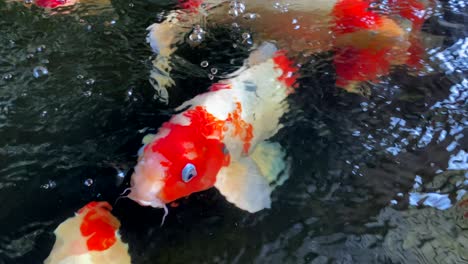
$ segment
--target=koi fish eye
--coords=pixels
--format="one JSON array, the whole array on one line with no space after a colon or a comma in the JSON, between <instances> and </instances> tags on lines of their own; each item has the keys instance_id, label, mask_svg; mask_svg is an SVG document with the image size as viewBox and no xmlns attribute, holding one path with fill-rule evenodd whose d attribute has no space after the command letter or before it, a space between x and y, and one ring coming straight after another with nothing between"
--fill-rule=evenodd
<instances>
[{"instance_id":1,"label":"koi fish eye","mask_svg":"<svg viewBox=\"0 0 468 264\"><path fill-rule=\"evenodd\" d=\"M196 168L193 164L189 163L187 163L183 169L182 172L182 180L187 183L188 182L194 178L197 174Z\"/></svg>"}]
</instances>

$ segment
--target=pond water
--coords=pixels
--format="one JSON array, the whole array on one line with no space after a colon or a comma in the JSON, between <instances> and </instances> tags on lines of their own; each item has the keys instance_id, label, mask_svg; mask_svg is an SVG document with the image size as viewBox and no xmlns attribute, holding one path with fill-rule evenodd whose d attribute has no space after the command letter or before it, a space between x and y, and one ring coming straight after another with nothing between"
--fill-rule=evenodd
<instances>
[{"instance_id":1,"label":"pond water","mask_svg":"<svg viewBox=\"0 0 468 264\"><path fill-rule=\"evenodd\" d=\"M437 12L424 24L423 31L444 38L439 46L428 49L432 68L427 74L415 74L404 68L397 68L379 82L370 84L372 95L368 98L344 92L334 87L335 76L329 53L312 56L301 70L300 89L289 98L293 107L284 119L285 126L274 138L285 147L292 161L291 178L274 192L272 209L253 214L239 210L214 189L192 195L172 207L163 227L159 226L164 210L142 207L127 199L119 199L112 212L122 221L121 233L134 263L468 263L468 207L462 202L468 200L468 63L467 4L462 1L441 1ZM154 0L114 1L108 4L85 3L50 12L34 6L0 0L0 202L0 263L42 263L49 253L55 240L53 229L92 199L113 202L127 186L144 134L154 131L169 118L175 106L203 91L223 74L235 71L247 55L248 45L233 47L236 35L223 28L213 28L202 46L193 49L182 44L177 55L183 59L174 69L176 84L168 106L157 101L148 79L153 53L145 41L146 28L174 7L174 3ZM211 81L211 68L219 69ZM199 66L202 61L209 61L209 67Z\"/></svg>"}]
</instances>

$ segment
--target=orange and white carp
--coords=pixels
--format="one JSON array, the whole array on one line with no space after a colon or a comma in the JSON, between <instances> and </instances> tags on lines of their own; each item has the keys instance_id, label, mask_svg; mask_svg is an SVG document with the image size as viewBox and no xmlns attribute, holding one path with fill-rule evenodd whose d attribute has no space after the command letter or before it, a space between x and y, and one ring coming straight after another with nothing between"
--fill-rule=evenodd
<instances>
[{"instance_id":1,"label":"orange and white carp","mask_svg":"<svg viewBox=\"0 0 468 264\"><path fill-rule=\"evenodd\" d=\"M122 264L130 264L131 260L128 251L128 246L122 241L118 232L120 227L120 222L111 213L112 208L108 202L90 202L78 211L75 216L68 219L59 225L54 232L56 236L56 241L50 254L43 264L105 264L109 263Z\"/></svg>"},{"instance_id":2,"label":"orange and white carp","mask_svg":"<svg viewBox=\"0 0 468 264\"><path fill-rule=\"evenodd\" d=\"M176 109L181 111L160 127L157 133L142 149L131 179L131 185L128 197L141 205L167 209L166 204L188 195L214 187L230 202L240 208L249 212L255 212L271 206L270 195L275 186L282 184L288 178L288 164L285 153L279 143L268 141L280 128L280 118L290 109L286 98L294 89L298 67L271 43L265 43L252 53L246 62L246 67L231 78L212 85L209 91L199 95L181 105Z\"/></svg>"},{"instance_id":3,"label":"orange and white carp","mask_svg":"<svg viewBox=\"0 0 468 264\"><path fill-rule=\"evenodd\" d=\"M254 45L267 41L274 41L278 47L287 51L297 62L306 63L308 55L330 51L334 53L333 61L336 71L336 86L355 93L363 93L361 85L363 82L376 81L381 77L389 74L393 66L404 65L421 70L424 54L421 31L422 25L435 5L432 0L392 0L383 2L367 0L292 0L285 2L266 0L243 1L239 0L228 1L224 0L179 0L181 9L171 12L164 21L150 26L147 40L158 55L153 62L154 67L151 73L150 80L164 102L168 101L168 87L175 85L171 75L171 57L177 48L177 44L186 41L196 46L206 33L202 30L210 24L219 25L233 25L251 34ZM190 41L191 34L195 36L195 41ZM187 37L188 32L193 32Z\"/></svg>"}]
</instances>

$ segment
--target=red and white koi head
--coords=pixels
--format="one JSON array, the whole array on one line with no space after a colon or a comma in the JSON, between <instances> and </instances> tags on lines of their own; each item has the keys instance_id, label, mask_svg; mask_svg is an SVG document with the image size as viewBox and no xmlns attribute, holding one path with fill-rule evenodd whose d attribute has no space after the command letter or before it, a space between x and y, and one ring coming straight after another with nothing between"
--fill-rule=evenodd
<instances>
[{"instance_id":1,"label":"red and white koi head","mask_svg":"<svg viewBox=\"0 0 468 264\"><path fill-rule=\"evenodd\" d=\"M223 122L219 121L202 107L196 107L175 116L168 122L163 125L152 142L145 146L131 179L131 193L127 196L142 205L162 208L165 204L195 192L202 191L213 187L216 180L216 176L222 166L229 163L229 156L221 139L223 127Z\"/></svg>"}]
</instances>

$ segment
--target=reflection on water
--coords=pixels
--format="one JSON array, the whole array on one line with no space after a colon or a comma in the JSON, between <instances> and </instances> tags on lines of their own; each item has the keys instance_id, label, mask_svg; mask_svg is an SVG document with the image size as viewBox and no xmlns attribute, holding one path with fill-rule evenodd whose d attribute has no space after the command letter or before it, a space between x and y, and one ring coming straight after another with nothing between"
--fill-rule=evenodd
<instances>
[{"instance_id":1,"label":"reflection on water","mask_svg":"<svg viewBox=\"0 0 468 264\"><path fill-rule=\"evenodd\" d=\"M123 198L114 207L114 213L121 219L123 238L130 246L130 252L135 263L404 263L468 263L468 136L468 81L467 76L468 39L466 35L466 4L462 1L439 2L439 8L423 28L427 32L445 38L441 44L428 50L431 70L423 75L398 67L380 82L367 85L373 90L370 99L336 90L331 53L312 55L302 69L301 90L290 98L294 109L284 119L285 126L275 138L285 146L293 161L291 178L273 193L273 208L253 215L241 211L225 201L217 191L211 190L181 200L178 207L171 208L165 226L159 227L162 210L143 208ZM172 8L172 4L155 1L112 1L112 7L85 3L52 14L20 3L0 3L0 165L0 199L3 205L0 214L0 263L40 263L49 253L54 241L53 228L90 200L105 200L113 202L128 183L124 178L134 165L142 137L158 128L170 115L172 107L202 91L214 80L239 68L249 43L242 43L242 32L232 33L232 29L207 29L203 46L193 49L181 44L174 72L176 83L169 108L153 99L154 91L147 80L151 67L151 49L145 43L145 28L166 11Z\"/></svg>"}]
</instances>

